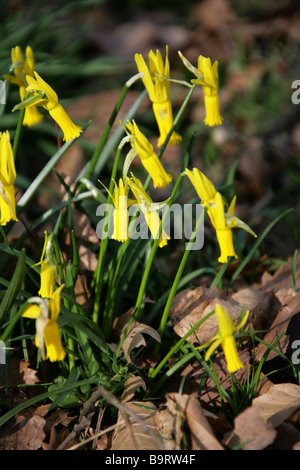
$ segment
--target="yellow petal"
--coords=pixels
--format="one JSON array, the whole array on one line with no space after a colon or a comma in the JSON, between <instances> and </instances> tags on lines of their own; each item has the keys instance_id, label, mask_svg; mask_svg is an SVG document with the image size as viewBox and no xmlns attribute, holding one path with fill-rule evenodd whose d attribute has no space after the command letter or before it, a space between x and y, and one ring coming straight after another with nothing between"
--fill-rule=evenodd
<instances>
[{"instance_id":1,"label":"yellow petal","mask_svg":"<svg viewBox=\"0 0 300 470\"><path fill-rule=\"evenodd\" d=\"M141 159L141 161L144 167L150 175L153 181L154 187L163 188L169 184L172 180L172 176L169 174L167 174L159 159L157 155L153 152L152 156L149 158L145 159Z\"/></svg>"},{"instance_id":2,"label":"yellow petal","mask_svg":"<svg viewBox=\"0 0 300 470\"><path fill-rule=\"evenodd\" d=\"M22 317L33 319L37 319L41 312L41 310L39 306L34 304L32 304L27 307L22 315Z\"/></svg>"},{"instance_id":3,"label":"yellow petal","mask_svg":"<svg viewBox=\"0 0 300 470\"><path fill-rule=\"evenodd\" d=\"M44 260L41 265L40 278L40 289L38 293L42 298L51 298L53 294L55 286L57 275L57 270L52 266L51 265L48 260Z\"/></svg>"},{"instance_id":4,"label":"yellow petal","mask_svg":"<svg viewBox=\"0 0 300 470\"><path fill-rule=\"evenodd\" d=\"M13 185L7 185L9 186L4 186L2 187L0 192L4 191L3 192L3 193L0 197L0 214L1 212L0 220L0 224L4 226L10 221L12 220L17 221L15 199L15 194Z\"/></svg>"},{"instance_id":5,"label":"yellow petal","mask_svg":"<svg viewBox=\"0 0 300 470\"><path fill-rule=\"evenodd\" d=\"M127 209L125 210L121 210L115 209L113 214L114 230L112 235L112 239L114 239L120 242L124 242L124 241L128 240L129 236L128 231L129 217Z\"/></svg>"},{"instance_id":6,"label":"yellow petal","mask_svg":"<svg viewBox=\"0 0 300 470\"><path fill-rule=\"evenodd\" d=\"M218 94L212 96L206 95L204 95L204 100L206 115L204 122L207 125L211 127L214 126L221 125L223 120L223 118L220 113L220 109L219 98Z\"/></svg>"},{"instance_id":7,"label":"yellow petal","mask_svg":"<svg viewBox=\"0 0 300 470\"><path fill-rule=\"evenodd\" d=\"M212 182L198 169L194 167L193 171L186 169L186 174L190 180L194 187L201 201L206 206L208 202L214 198L216 194L216 190Z\"/></svg>"},{"instance_id":8,"label":"yellow petal","mask_svg":"<svg viewBox=\"0 0 300 470\"><path fill-rule=\"evenodd\" d=\"M238 352L235 341L232 335L231 337L225 337L221 344L225 357L229 373L233 373L240 369L244 367L244 365L241 361L239 357Z\"/></svg>"},{"instance_id":9,"label":"yellow petal","mask_svg":"<svg viewBox=\"0 0 300 470\"><path fill-rule=\"evenodd\" d=\"M46 347L47 353L47 358L52 362L59 361L63 360L66 354L63 348L59 332L58 326L56 322L51 322L47 324L47 325L44 331L44 339Z\"/></svg>"},{"instance_id":10,"label":"yellow petal","mask_svg":"<svg viewBox=\"0 0 300 470\"><path fill-rule=\"evenodd\" d=\"M220 255L218 259L219 263L226 263L229 257L233 256L233 257L237 259L238 257L234 249L233 238L232 234L231 229L227 228L225 229L216 229L216 233L218 242L220 249Z\"/></svg>"},{"instance_id":11,"label":"yellow petal","mask_svg":"<svg viewBox=\"0 0 300 470\"><path fill-rule=\"evenodd\" d=\"M216 303L215 310L215 311L217 318L219 329L220 336L223 338L228 336L232 336L235 331L235 327L231 317L228 313L221 305L217 304Z\"/></svg>"},{"instance_id":12,"label":"yellow petal","mask_svg":"<svg viewBox=\"0 0 300 470\"><path fill-rule=\"evenodd\" d=\"M157 124L159 129L160 135L158 142L159 148L164 142L173 124L173 119L172 108L170 100L165 101L167 102L159 103L153 103L153 109ZM183 139L180 135L175 132L173 132L169 140L168 145L177 144Z\"/></svg>"},{"instance_id":13,"label":"yellow petal","mask_svg":"<svg viewBox=\"0 0 300 470\"><path fill-rule=\"evenodd\" d=\"M63 140L67 142L74 138L78 138L82 131L82 129L77 125L75 125L61 105L57 103L53 108L52 106L52 102L45 104L45 107L49 112L52 117L62 130L64 135Z\"/></svg>"},{"instance_id":14,"label":"yellow petal","mask_svg":"<svg viewBox=\"0 0 300 470\"><path fill-rule=\"evenodd\" d=\"M60 311L60 296L61 292L65 285L66 284L62 284L59 288L57 288L50 299L48 303L48 307L50 312L50 317L51 321L56 321L59 315Z\"/></svg>"}]
</instances>

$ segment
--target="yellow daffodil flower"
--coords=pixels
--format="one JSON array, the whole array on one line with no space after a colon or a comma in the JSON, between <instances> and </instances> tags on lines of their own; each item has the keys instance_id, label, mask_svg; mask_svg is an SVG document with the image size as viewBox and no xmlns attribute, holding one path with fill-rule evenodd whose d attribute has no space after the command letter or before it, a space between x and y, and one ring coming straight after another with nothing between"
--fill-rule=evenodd
<instances>
[{"instance_id":1,"label":"yellow daffodil flower","mask_svg":"<svg viewBox=\"0 0 300 470\"><path fill-rule=\"evenodd\" d=\"M8 131L0 134L0 212L1 210L0 219L1 225L6 225L11 220L17 221L16 210L14 186L13 185L16 177L16 173L13 153L10 141L10 135Z\"/></svg>"},{"instance_id":2,"label":"yellow daffodil flower","mask_svg":"<svg viewBox=\"0 0 300 470\"><path fill-rule=\"evenodd\" d=\"M139 73L143 73L143 82L152 103L153 111L156 119L160 134L158 141L158 146L161 146L165 140L173 124L173 116L171 103L169 99L170 89L170 70L168 56L168 47L166 47L166 57L165 64L159 50L156 51L156 54L151 50L148 55L149 63L149 68L147 65L142 55L140 54L135 54L135 59ZM171 144L176 144L182 140L181 136L174 131L168 143Z\"/></svg>"},{"instance_id":3,"label":"yellow daffodil flower","mask_svg":"<svg viewBox=\"0 0 300 470\"><path fill-rule=\"evenodd\" d=\"M207 212L215 229L221 253L218 259L219 263L226 263L230 256L238 257L235 252L234 247L232 233L231 229L235 227L243 229L255 237L257 236L246 223L234 216L234 212L236 197L234 197L226 213L225 212L224 200L221 194L218 191L215 196L214 201L210 204Z\"/></svg>"},{"instance_id":4,"label":"yellow daffodil flower","mask_svg":"<svg viewBox=\"0 0 300 470\"><path fill-rule=\"evenodd\" d=\"M41 352L42 359L48 359L52 362L64 360L65 352L62 345L57 321L60 311L60 295L64 285L64 283L56 290L47 302L40 297L34 297L29 299L30 305L25 310L22 316L26 318L35 319L36 321L36 332L35 343Z\"/></svg>"},{"instance_id":5,"label":"yellow daffodil flower","mask_svg":"<svg viewBox=\"0 0 300 470\"><path fill-rule=\"evenodd\" d=\"M26 92L30 92L31 96L37 98L31 102L24 100L24 106L30 106L35 105L44 107L49 113L62 130L64 135L63 140L67 142L73 138L77 138L83 130L79 126L75 125L59 102L57 94L35 71L33 77L27 74L26 78L28 85L26 88Z\"/></svg>"},{"instance_id":6,"label":"yellow daffodil flower","mask_svg":"<svg viewBox=\"0 0 300 470\"><path fill-rule=\"evenodd\" d=\"M158 234L161 221L157 212L156 208L158 205L153 202L144 189L142 184L140 180L133 175L131 175L131 178L127 178L127 182L137 201L139 206L145 217L146 222L152 235L155 240ZM161 247L165 246L170 238L163 229L161 234L159 240L158 246ZM161 203L164 205L166 203Z\"/></svg>"},{"instance_id":7,"label":"yellow daffodil flower","mask_svg":"<svg viewBox=\"0 0 300 470\"><path fill-rule=\"evenodd\" d=\"M34 76L35 61L33 52L30 46L27 46L25 53L25 59L19 46L17 46L11 50L12 68L14 75L7 74L3 76L7 81L18 86L19 86L19 94L21 101L23 101L28 83L25 76ZM39 112L37 107L34 105L27 109L26 107L23 121L23 125L32 126L42 121L44 116Z\"/></svg>"},{"instance_id":8,"label":"yellow daffodil flower","mask_svg":"<svg viewBox=\"0 0 300 470\"><path fill-rule=\"evenodd\" d=\"M204 101L206 113L206 117L204 121L206 125L211 126L221 125L223 119L220 113L219 94L218 95L219 88L218 65L218 61L215 61L212 65L211 59L203 56L198 56L198 65L196 69L184 56L179 50L178 53L184 64L196 77L196 79L192 79L191 82L198 85L201 85L204 93Z\"/></svg>"},{"instance_id":9,"label":"yellow daffodil flower","mask_svg":"<svg viewBox=\"0 0 300 470\"><path fill-rule=\"evenodd\" d=\"M128 198L128 183L126 180L124 184L122 177L121 179L120 177L118 185L114 180L115 189L113 194L100 182L105 188L109 194L112 201L115 209L113 215L114 230L112 235L112 239L122 242L126 241L129 237L128 230L129 219L128 208L135 202Z\"/></svg>"},{"instance_id":10,"label":"yellow daffodil flower","mask_svg":"<svg viewBox=\"0 0 300 470\"><path fill-rule=\"evenodd\" d=\"M129 120L127 123L127 130L124 126L127 135L132 136L130 141L131 145L135 150L137 155L140 159L142 164L146 170L150 175L153 181L154 187L163 188L172 181L172 175L167 174L159 159L157 155L154 151L152 145L143 133L139 129L134 120L133 119L132 124Z\"/></svg>"},{"instance_id":11,"label":"yellow daffodil flower","mask_svg":"<svg viewBox=\"0 0 300 470\"><path fill-rule=\"evenodd\" d=\"M57 264L56 259L53 252L53 247L52 243L53 233L48 237L47 231L45 234L45 240L41 257L40 262L33 266L41 265L40 278L40 289L38 293L42 298L51 298L55 287L57 275Z\"/></svg>"},{"instance_id":12,"label":"yellow daffodil flower","mask_svg":"<svg viewBox=\"0 0 300 470\"><path fill-rule=\"evenodd\" d=\"M249 226L234 215L236 197L234 197L225 214L226 203L221 194L217 192L212 182L198 169L194 168L192 172L190 170L186 169L185 173L189 178L199 196L201 203L207 209L207 213L216 232L217 237L221 253L218 259L219 263L225 263L230 256L237 258L234 248L232 232L231 229L236 227L243 229L255 237L256 235Z\"/></svg>"},{"instance_id":13,"label":"yellow daffodil flower","mask_svg":"<svg viewBox=\"0 0 300 470\"><path fill-rule=\"evenodd\" d=\"M215 336L205 345L201 346L200 349L204 348L209 345L210 345L206 352L205 357L206 362L210 358L213 352L221 345L224 353L229 373L233 373L244 367L244 366L239 357L236 344L233 335L242 328L246 323L249 315L249 311L247 311L240 323L236 327L234 324L231 317L225 309L218 304L215 307L215 311L218 323L218 330Z\"/></svg>"}]
</instances>

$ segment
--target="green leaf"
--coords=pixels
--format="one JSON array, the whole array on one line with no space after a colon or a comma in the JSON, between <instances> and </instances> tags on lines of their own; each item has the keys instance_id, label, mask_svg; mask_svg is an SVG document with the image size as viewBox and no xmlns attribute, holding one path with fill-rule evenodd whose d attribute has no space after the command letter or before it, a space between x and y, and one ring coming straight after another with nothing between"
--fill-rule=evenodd
<instances>
[{"instance_id":1,"label":"green leaf","mask_svg":"<svg viewBox=\"0 0 300 470\"><path fill-rule=\"evenodd\" d=\"M25 253L25 249L23 248L19 257L16 268L0 305L0 320L2 321L18 294L22 284L26 270L26 264L25 260L26 256Z\"/></svg>"}]
</instances>

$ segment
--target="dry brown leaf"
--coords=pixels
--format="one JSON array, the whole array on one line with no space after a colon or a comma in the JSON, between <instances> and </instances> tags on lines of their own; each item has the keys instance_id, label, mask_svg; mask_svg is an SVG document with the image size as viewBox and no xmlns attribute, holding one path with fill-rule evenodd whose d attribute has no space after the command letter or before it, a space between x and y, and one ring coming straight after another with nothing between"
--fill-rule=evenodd
<instances>
[{"instance_id":1,"label":"dry brown leaf","mask_svg":"<svg viewBox=\"0 0 300 470\"><path fill-rule=\"evenodd\" d=\"M34 415L28 419L24 416L20 415L16 415L13 421L9 422L6 426L1 429L0 440L0 449L5 450L36 450L42 448L42 443L45 437L44 428L46 422L45 419L38 415Z\"/></svg>"},{"instance_id":2,"label":"dry brown leaf","mask_svg":"<svg viewBox=\"0 0 300 470\"><path fill-rule=\"evenodd\" d=\"M199 402L196 398L186 394L172 393L168 395L172 398L185 418L191 434L191 450L224 450L223 446L216 438Z\"/></svg>"},{"instance_id":3,"label":"dry brown leaf","mask_svg":"<svg viewBox=\"0 0 300 470\"><path fill-rule=\"evenodd\" d=\"M181 450L180 444L182 440L182 423L181 414L178 409L177 405L171 397L167 393L166 400L165 409L160 410L154 415L154 419L159 433L164 439L164 445L166 450Z\"/></svg>"},{"instance_id":4,"label":"dry brown leaf","mask_svg":"<svg viewBox=\"0 0 300 470\"><path fill-rule=\"evenodd\" d=\"M300 298L300 292L298 292L296 296L291 299L288 304L281 309L277 315L263 341L271 345L278 338L280 334L284 333L280 340L276 344L275 348L284 353L285 353L289 342L289 336L285 334L291 319L295 314L299 312ZM262 343L261 343L257 347L255 353L255 357L258 362L269 347ZM278 354L273 348L267 356L267 360L274 359Z\"/></svg>"},{"instance_id":5,"label":"dry brown leaf","mask_svg":"<svg viewBox=\"0 0 300 470\"><path fill-rule=\"evenodd\" d=\"M261 329L266 328L269 324L269 320L270 296L264 292L259 290L247 287L239 290L230 297L241 305L239 306L245 306L245 311L250 310L250 320L255 330L256 329Z\"/></svg>"},{"instance_id":6,"label":"dry brown leaf","mask_svg":"<svg viewBox=\"0 0 300 470\"><path fill-rule=\"evenodd\" d=\"M126 407L135 413L139 418L143 420L144 426L142 426L140 422L134 421L133 417L129 417L124 424L124 415L119 411L118 422L120 425L115 431L112 442L111 450L163 450L163 440L161 446L158 444L160 439L154 417L157 410L155 406L152 402L145 402L135 401L126 404ZM153 433L157 435L156 440L152 435Z\"/></svg>"},{"instance_id":7,"label":"dry brown leaf","mask_svg":"<svg viewBox=\"0 0 300 470\"><path fill-rule=\"evenodd\" d=\"M260 416L260 409L255 407L248 407L236 417L234 421L234 430L224 437L223 444L232 449L237 448L245 450L262 450L273 442L276 437L276 430L269 423L264 421Z\"/></svg>"},{"instance_id":8,"label":"dry brown leaf","mask_svg":"<svg viewBox=\"0 0 300 470\"><path fill-rule=\"evenodd\" d=\"M271 423L273 427L277 427L290 417L300 406L300 386L295 384L287 383L280 384L275 384L264 394L254 399L251 406L260 408L261 418L266 422Z\"/></svg>"},{"instance_id":9,"label":"dry brown leaf","mask_svg":"<svg viewBox=\"0 0 300 470\"><path fill-rule=\"evenodd\" d=\"M129 363L133 362L131 355L133 349L146 345L146 341L143 335L148 335L155 339L155 340L159 342L161 341L159 333L151 327L145 324L139 322L132 318L133 310L134 309L130 309L129 311L119 317L115 320L113 328L119 333L122 343L121 348L125 355L127 360ZM139 362L134 362L135 366L139 368ZM124 334L125 336L124 341L123 338Z\"/></svg>"},{"instance_id":10,"label":"dry brown leaf","mask_svg":"<svg viewBox=\"0 0 300 470\"><path fill-rule=\"evenodd\" d=\"M133 375L126 380L121 398L121 403L126 403L130 401L134 396L137 389L141 387L146 391L146 385L143 379L139 376L137 376Z\"/></svg>"},{"instance_id":11,"label":"dry brown leaf","mask_svg":"<svg viewBox=\"0 0 300 470\"><path fill-rule=\"evenodd\" d=\"M225 294L216 289L205 288L201 286L193 290L186 289L175 296L169 315L169 317L173 325L174 330L178 336L182 337L187 334L190 329L198 322L207 315L214 310L216 304L220 304L228 313L235 324L239 321L241 314L241 307L239 303L231 299L226 300L223 298ZM198 327L195 332L188 337L186 341L204 343L210 340L215 334L218 328L217 317L213 314Z\"/></svg>"}]
</instances>

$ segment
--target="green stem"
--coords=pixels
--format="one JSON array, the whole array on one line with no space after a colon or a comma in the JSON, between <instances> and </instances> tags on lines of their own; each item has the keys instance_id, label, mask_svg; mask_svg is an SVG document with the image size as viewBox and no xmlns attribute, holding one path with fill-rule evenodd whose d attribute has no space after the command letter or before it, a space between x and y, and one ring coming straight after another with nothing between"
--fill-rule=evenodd
<instances>
[{"instance_id":1,"label":"green stem","mask_svg":"<svg viewBox=\"0 0 300 470\"><path fill-rule=\"evenodd\" d=\"M88 179L91 179L98 160L101 153L106 142L115 120L125 98L129 89L129 85L125 84L122 90L118 100L115 106L107 124L97 147L95 150L90 162L89 166L84 176Z\"/></svg>"},{"instance_id":2,"label":"green stem","mask_svg":"<svg viewBox=\"0 0 300 470\"><path fill-rule=\"evenodd\" d=\"M162 337L164 332L168 317L171 306L175 295L186 264L189 255L191 250L191 247L195 240L197 231L203 222L205 211L204 209L197 222L194 230L186 248L178 269L167 301L163 312L160 324L158 331L162 339ZM155 352L158 352L159 344L157 343Z\"/></svg>"},{"instance_id":3,"label":"green stem","mask_svg":"<svg viewBox=\"0 0 300 470\"><path fill-rule=\"evenodd\" d=\"M92 286L94 286L95 292L95 297L93 315L93 321L98 324L99 316L100 302L101 294L103 283L103 276L104 270L105 260L109 237L107 236L101 240L98 261L94 277ZM116 177L121 149L122 148L118 148L116 154L112 171L110 183L109 188L109 192L107 200L107 205L112 202L110 196L113 192L114 181ZM104 323L104 335L107 330Z\"/></svg>"},{"instance_id":4,"label":"green stem","mask_svg":"<svg viewBox=\"0 0 300 470\"><path fill-rule=\"evenodd\" d=\"M171 356L175 354L175 353L187 339L194 331L198 329L200 325L210 317L214 312L214 310L208 314L193 326L171 349L157 366L150 371L149 376L150 379L154 379L162 368L167 362Z\"/></svg>"},{"instance_id":5,"label":"green stem","mask_svg":"<svg viewBox=\"0 0 300 470\"><path fill-rule=\"evenodd\" d=\"M167 216L168 216L169 210L170 207L180 187L182 179L185 174L181 173L178 178L174 187L172 193L168 202L168 207L163 215L158 234L152 246L146 265L143 275L138 294L136 302L135 308L134 319L138 317L144 296L148 279L151 269L155 256L163 226Z\"/></svg>"}]
</instances>

